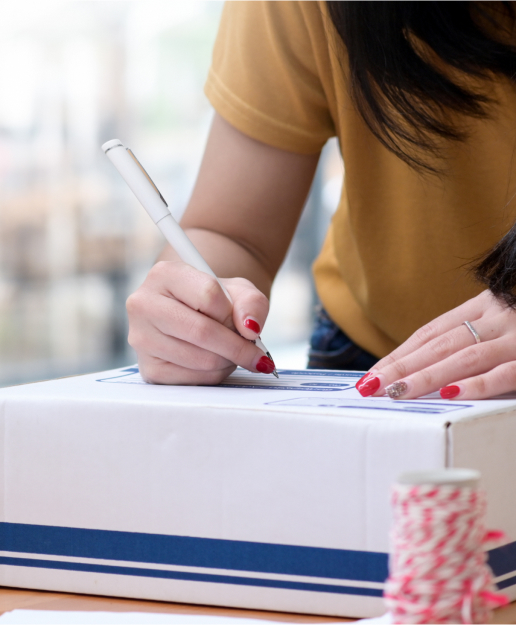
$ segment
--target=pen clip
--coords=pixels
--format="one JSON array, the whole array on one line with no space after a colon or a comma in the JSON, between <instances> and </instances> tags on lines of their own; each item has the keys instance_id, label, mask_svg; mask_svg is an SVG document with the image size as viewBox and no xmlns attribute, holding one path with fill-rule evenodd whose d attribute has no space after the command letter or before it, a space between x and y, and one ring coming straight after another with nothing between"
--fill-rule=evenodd
<instances>
[{"instance_id":1,"label":"pen clip","mask_svg":"<svg viewBox=\"0 0 516 625\"><path fill-rule=\"evenodd\" d=\"M130 148L126 148L127 151L144 174L155 190L167 208L168 208L168 205L164 198L155 184L149 175L139 161Z\"/></svg>"}]
</instances>

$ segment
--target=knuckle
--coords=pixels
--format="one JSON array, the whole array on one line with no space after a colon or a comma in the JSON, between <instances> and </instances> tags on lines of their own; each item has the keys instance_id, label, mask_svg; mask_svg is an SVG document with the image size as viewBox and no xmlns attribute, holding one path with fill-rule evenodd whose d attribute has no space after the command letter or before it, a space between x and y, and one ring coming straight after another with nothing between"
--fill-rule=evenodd
<instances>
[{"instance_id":1,"label":"knuckle","mask_svg":"<svg viewBox=\"0 0 516 625\"><path fill-rule=\"evenodd\" d=\"M213 352L205 352L199 360L197 364L198 369L204 372L208 372L209 373L215 371L220 368L221 362L221 357Z\"/></svg>"},{"instance_id":2,"label":"knuckle","mask_svg":"<svg viewBox=\"0 0 516 625\"><path fill-rule=\"evenodd\" d=\"M150 384L166 384L163 367L156 365L140 365L139 368L141 377L145 380L144 381Z\"/></svg>"},{"instance_id":3,"label":"knuckle","mask_svg":"<svg viewBox=\"0 0 516 625\"><path fill-rule=\"evenodd\" d=\"M475 390L477 394L478 392L478 395L483 396L488 393L487 392L487 386L486 381L484 376L479 376L474 380Z\"/></svg>"},{"instance_id":4,"label":"knuckle","mask_svg":"<svg viewBox=\"0 0 516 625\"><path fill-rule=\"evenodd\" d=\"M126 301L126 309L129 316L137 315L144 307L144 299L139 291L136 291L129 296Z\"/></svg>"},{"instance_id":5,"label":"knuckle","mask_svg":"<svg viewBox=\"0 0 516 625\"><path fill-rule=\"evenodd\" d=\"M235 348L232 355L231 360L236 363L246 363L249 359L249 348L255 347L249 342L244 339L242 339Z\"/></svg>"},{"instance_id":6,"label":"knuckle","mask_svg":"<svg viewBox=\"0 0 516 625\"><path fill-rule=\"evenodd\" d=\"M159 261L153 265L149 272L149 276L161 278L167 273L167 270L170 263L168 263L165 261Z\"/></svg>"},{"instance_id":7,"label":"knuckle","mask_svg":"<svg viewBox=\"0 0 516 625\"><path fill-rule=\"evenodd\" d=\"M198 293L199 299L203 304L203 308L210 308L216 303L220 296L221 292L222 292L218 283L215 279L210 276L206 276L206 277L202 282L198 289Z\"/></svg>"},{"instance_id":8,"label":"knuckle","mask_svg":"<svg viewBox=\"0 0 516 625\"><path fill-rule=\"evenodd\" d=\"M249 283L250 285L246 290L246 295L250 302L257 303L257 304L264 305L268 306L269 300L262 291L261 291L256 287L253 284Z\"/></svg>"},{"instance_id":9,"label":"knuckle","mask_svg":"<svg viewBox=\"0 0 516 625\"><path fill-rule=\"evenodd\" d=\"M442 360L452 354L455 350L455 346L453 340L448 335L443 335L434 340L427 346L438 360Z\"/></svg>"},{"instance_id":10,"label":"knuckle","mask_svg":"<svg viewBox=\"0 0 516 625\"><path fill-rule=\"evenodd\" d=\"M211 335L211 331L206 319L199 315L200 318L196 317L192 320L191 324L187 330L188 341L196 345L201 346L205 345L208 341Z\"/></svg>"},{"instance_id":11,"label":"knuckle","mask_svg":"<svg viewBox=\"0 0 516 625\"><path fill-rule=\"evenodd\" d=\"M232 287L237 287L240 289L241 295L245 297L247 303L251 305L256 305L268 309L269 305L269 300L253 283L246 279L242 278L233 278L230 282Z\"/></svg>"},{"instance_id":12,"label":"knuckle","mask_svg":"<svg viewBox=\"0 0 516 625\"><path fill-rule=\"evenodd\" d=\"M391 355L388 355L376 364L379 365L381 364L384 367L388 366L393 365L396 361L395 357Z\"/></svg>"},{"instance_id":13,"label":"knuckle","mask_svg":"<svg viewBox=\"0 0 516 625\"><path fill-rule=\"evenodd\" d=\"M384 370L387 368L394 366L398 362L396 357L394 354L390 354L385 357L376 363L375 368L376 369L380 370Z\"/></svg>"},{"instance_id":14,"label":"knuckle","mask_svg":"<svg viewBox=\"0 0 516 625\"><path fill-rule=\"evenodd\" d=\"M396 377L396 379L400 379L406 377L408 374L408 370L406 364L402 361L396 361L391 364L394 373Z\"/></svg>"},{"instance_id":15,"label":"knuckle","mask_svg":"<svg viewBox=\"0 0 516 625\"><path fill-rule=\"evenodd\" d=\"M418 343L424 344L434 339L438 336L438 332L435 323L430 323L425 325L420 328L414 333L414 337Z\"/></svg>"},{"instance_id":16,"label":"knuckle","mask_svg":"<svg viewBox=\"0 0 516 625\"><path fill-rule=\"evenodd\" d=\"M476 349L476 345L472 347L467 349L462 350L459 354L457 364L457 369L462 370L469 371L474 370L478 367L481 361L482 357L481 349Z\"/></svg>"},{"instance_id":17,"label":"knuckle","mask_svg":"<svg viewBox=\"0 0 516 625\"><path fill-rule=\"evenodd\" d=\"M507 372L510 377L511 381L512 381L516 382L516 361L512 361L507 365L506 370Z\"/></svg>"},{"instance_id":18,"label":"knuckle","mask_svg":"<svg viewBox=\"0 0 516 625\"><path fill-rule=\"evenodd\" d=\"M433 386L434 381L434 377L431 371L427 369L423 369L417 374L420 378L420 380L425 387L429 387Z\"/></svg>"},{"instance_id":19,"label":"knuckle","mask_svg":"<svg viewBox=\"0 0 516 625\"><path fill-rule=\"evenodd\" d=\"M141 351L143 346L145 342L141 333L135 330L134 328L130 327L128 335L128 342L131 347L137 351Z\"/></svg>"},{"instance_id":20,"label":"knuckle","mask_svg":"<svg viewBox=\"0 0 516 625\"><path fill-rule=\"evenodd\" d=\"M515 389L516 387L516 362L513 361L500 368L498 373L500 376L503 384L508 388Z\"/></svg>"},{"instance_id":21,"label":"knuckle","mask_svg":"<svg viewBox=\"0 0 516 625\"><path fill-rule=\"evenodd\" d=\"M248 306L253 309L257 309L262 310L268 313L269 307L269 301L267 297L262 293L257 290L249 294L247 302Z\"/></svg>"},{"instance_id":22,"label":"knuckle","mask_svg":"<svg viewBox=\"0 0 516 625\"><path fill-rule=\"evenodd\" d=\"M485 289L485 290L481 292L478 296L479 301L488 302L489 304L494 303L498 303L497 299L490 290L491 289Z\"/></svg>"}]
</instances>

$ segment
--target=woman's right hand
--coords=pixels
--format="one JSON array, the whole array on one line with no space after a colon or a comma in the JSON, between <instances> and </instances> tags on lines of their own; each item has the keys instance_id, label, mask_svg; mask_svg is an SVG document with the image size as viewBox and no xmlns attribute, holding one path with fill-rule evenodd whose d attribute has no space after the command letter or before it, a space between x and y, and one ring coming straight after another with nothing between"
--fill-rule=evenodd
<instances>
[{"instance_id":1,"label":"woman's right hand","mask_svg":"<svg viewBox=\"0 0 516 625\"><path fill-rule=\"evenodd\" d=\"M265 322L269 307L268 299L248 280L242 278L222 279L233 300L231 304L218 283L214 278L180 261L161 261L153 267L141 287L127 299L129 322L129 343L137 351L140 373L146 382L160 384L193 385L209 385L221 383L238 365L254 372L272 373L274 365L252 341L257 338Z\"/></svg>"},{"instance_id":2,"label":"woman's right hand","mask_svg":"<svg viewBox=\"0 0 516 625\"><path fill-rule=\"evenodd\" d=\"M268 293L274 276L282 263L308 193L319 158L319 154L299 154L278 149L247 136L215 114L198 177L187 207L181 220L181 226L217 276L244 275L253 282L241 278L221 279L234 301L231 305L216 279L182 262L170 247L163 249L161 261L152 268L143 284L128 300L129 342L137 352L141 375L147 382L166 384L219 384L239 365L253 372L272 373L274 364L250 341L257 338L267 318L269 303L264 293Z\"/></svg>"}]
</instances>

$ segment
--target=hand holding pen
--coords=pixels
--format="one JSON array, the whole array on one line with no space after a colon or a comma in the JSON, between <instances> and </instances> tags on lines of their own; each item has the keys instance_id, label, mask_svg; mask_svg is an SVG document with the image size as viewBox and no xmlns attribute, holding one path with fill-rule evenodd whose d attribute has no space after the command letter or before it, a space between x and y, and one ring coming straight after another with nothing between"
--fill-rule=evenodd
<instances>
[{"instance_id":1,"label":"hand holding pen","mask_svg":"<svg viewBox=\"0 0 516 625\"><path fill-rule=\"evenodd\" d=\"M277 374L271 357L258 337L268 312L268 300L248 281L240 278L219 280L173 218L161 194L134 155L116 139L103 144L103 149L183 262L159 262L151 271L145 283L128 301L128 314L144 316L136 327L145 327L145 331L129 337L130 343L138 350L140 340L145 336L145 362L140 364L142 374L147 381L162 383L172 380L177 384L213 384L221 381L238 365L254 371ZM234 332L235 327L241 336Z\"/></svg>"}]
</instances>

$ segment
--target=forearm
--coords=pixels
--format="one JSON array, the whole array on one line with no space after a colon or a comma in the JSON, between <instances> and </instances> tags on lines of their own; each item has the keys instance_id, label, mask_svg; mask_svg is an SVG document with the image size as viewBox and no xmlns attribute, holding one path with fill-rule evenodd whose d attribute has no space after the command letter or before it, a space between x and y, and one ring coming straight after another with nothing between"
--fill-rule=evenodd
<instances>
[{"instance_id":1,"label":"forearm","mask_svg":"<svg viewBox=\"0 0 516 625\"><path fill-rule=\"evenodd\" d=\"M266 145L239 132L220 117L215 115L197 181L181 222L182 227L217 276L223 278L243 277L247 279L268 297L274 277L284 258L308 193L320 155L305 155L288 152ZM167 246L159 260L178 259L173 250Z\"/></svg>"},{"instance_id":2,"label":"forearm","mask_svg":"<svg viewBox=\"0 0 516 625\"><path fill-rule=\"evenodd\" d=\"M222 234L198 228L187 228L185 232L217 276L223 278L242 277L247 279L269 298L273 278L268 273L257 257L243 245ZM158 260L178 260L179 258L173 249L167 245L159 256Z\"/></svg>"}]
</instances>

